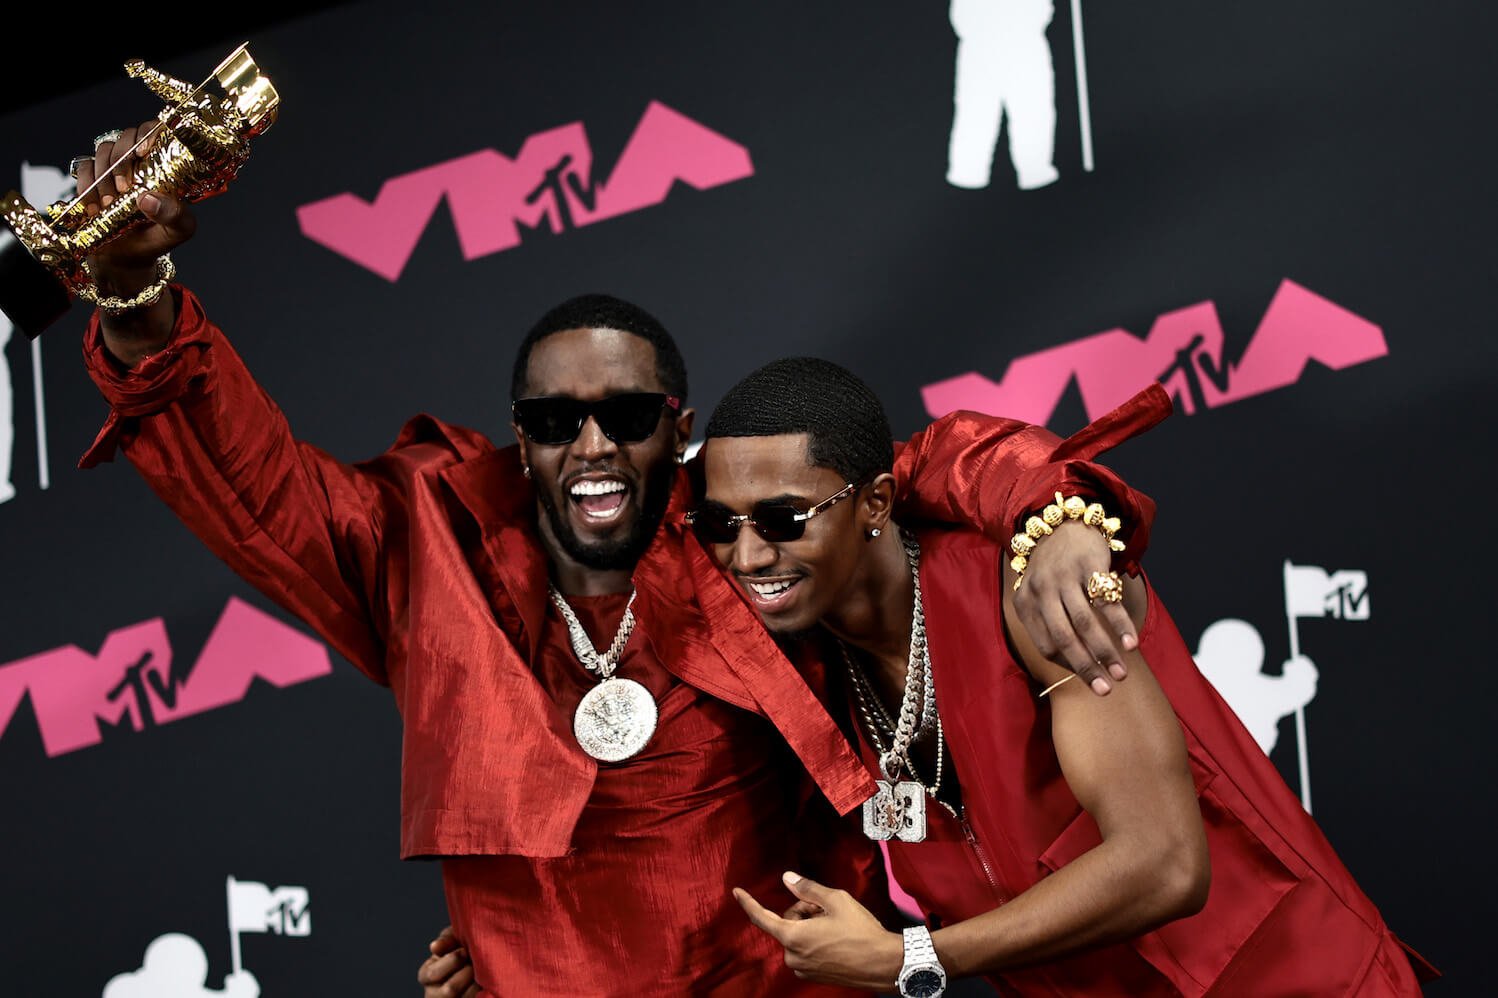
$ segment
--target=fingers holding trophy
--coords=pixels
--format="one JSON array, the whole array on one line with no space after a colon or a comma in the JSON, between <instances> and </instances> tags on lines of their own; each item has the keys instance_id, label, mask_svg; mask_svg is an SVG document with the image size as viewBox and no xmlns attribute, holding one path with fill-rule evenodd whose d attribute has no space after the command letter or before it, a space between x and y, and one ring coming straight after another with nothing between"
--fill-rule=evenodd
<instances>
[{"instance_id":1,"label":"fingers holding trophy","mask_svg":"<svg viewBox=\"0 0 1498 998\"><path fill-rule=\"evenodd\" d=\"M166 104L151 124L123 133L134 141L124 149L121 133L106 133L95 139L96 155L107 161L95 171L94 155L74 160L74 174L83 188L75 198L37 209L12 190L0 198L0 309L29 337L34 338L66 312L73 297L84 298L107 310L147 304L102 297L89 271L88 258L107 244L151 222L140 212L139 197L152 191L191 202L221 194L249 156L249 141L271 127L278 113L280 98L272 84L241 44L199 86L167 75L136 61L125 64L128 76L139 79ZM169 258L157 265L160 289L171 276Z\"/></svg>"}]
</instances>

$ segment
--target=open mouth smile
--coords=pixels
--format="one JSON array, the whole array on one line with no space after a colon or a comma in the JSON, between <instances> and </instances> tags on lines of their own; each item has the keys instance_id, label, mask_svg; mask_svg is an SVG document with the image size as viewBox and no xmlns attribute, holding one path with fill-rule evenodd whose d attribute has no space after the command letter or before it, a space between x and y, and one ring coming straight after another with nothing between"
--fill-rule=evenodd
<instances>
[{"instance_id":1,"label":"open mouth smile","mask_svg":"<svg viewBox=\"0 0 1498 998\"><path fill-rule=\"evenodd\" d=\"M742 588L749 597L751 602L761 613L773 613L783 609L793 597L802 577L798 576L764 579L739 576L738 580Z\"/></svg>"},{"instance_id":2,"label":"open mouth smile","mask_svg":"<svg viewBox=\"0 0 1498 998\"><path fill-rule=\"evenodd\" d=\"M614 520L620 515L629 498L630 490L624 480L614 477L582 478L572 481L567 487L567 494L572 503L581 513L586 522L602 525Z\"/></svg>"}]
</instances>

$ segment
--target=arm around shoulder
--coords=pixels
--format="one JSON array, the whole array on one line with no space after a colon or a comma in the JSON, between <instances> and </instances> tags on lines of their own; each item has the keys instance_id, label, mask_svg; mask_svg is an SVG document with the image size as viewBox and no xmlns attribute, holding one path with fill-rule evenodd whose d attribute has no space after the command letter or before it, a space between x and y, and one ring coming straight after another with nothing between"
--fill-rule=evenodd
<instances>
[{"instance_id":1,"label":"arm around shoulder","mask_svg":"<svg viewBox=\"0 0 1498 998\"><path fill-rule=\"evenodd\" d=\"M1143 657L1136 651L1129 654L1130 680L1106 697L1094 696L1079 683L1064 682L1050 694L1053 742L1069 789L1097 824L1103 840L999 909L937 931L933 937L944 966L957 975L989 973L1052 959L1140 935L1164 923L1199 911L1205 904L1211 876L1206 840L1179 722ZM1006 620L1012 642L1041 688L1066 679L1072 673L1041 656L1013 613L1006 586ZM1139 623L1144 583L1131 579L1126 586ZM964 790L981 795L981 786Z\"/></svg>"},{"instance_id":2,"label":"arm around shoulder","mask_svg":"<svg viewBox=\"0 0 1498 998\"><path fill-rule=\"evenodd\" d=\"M902 445L896 444L897 515L972 526L999 543L1006 543L1028 515L1038 512L1058 491L1099 501L1124 521L1120 537L1127 544L1117 567L1133 571L1147 546L1156 507L1151 499L1095 460L1101 453L1157 425L1172 411L1168 395L1153 385L1064 440L1043 426L962 409L942 416Z\"/></svg>"},{"instance_id":3,"label":"arm around shoulder","mask_svg":"<svg viewBox=\"0 0 1498 998\"><path fill-rule=\"evenodd\" d=\"M88 262L101 306L87 328L84 362L112 409L102 430L80 464L91 468L122 448L151 487L220 559L271 598L306 621L371 677L385 680L379 607L382 509L389 492L377 480L295 440L283 416L188 290L164 284L171 269L160 261L194 235L197 223L189 205L175 197L147 190L136 203L145 220L98 247ZM138 161L150 153L150 144L136 142L157 127L153 120L96 143L95 158L78 162L76 176L85 210L94 217L131 189Z\"/></svg>"}]
</instances>

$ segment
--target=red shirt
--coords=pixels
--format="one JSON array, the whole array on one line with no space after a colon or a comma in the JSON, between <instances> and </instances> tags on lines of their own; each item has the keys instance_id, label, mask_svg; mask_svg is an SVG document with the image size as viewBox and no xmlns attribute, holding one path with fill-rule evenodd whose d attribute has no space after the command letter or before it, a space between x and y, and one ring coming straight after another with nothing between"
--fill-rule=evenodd
<instances>
[{"instance_id":1,"label":"red shirt","mask_svg":"<svg viewBox=\"0 0 1498 998\"><path fill-rule=\"evenodd\" d=\"M1420 994L1409 958L1265 754L1197 669L1179 633L1152 588L1140 648L1181 721L1208 841L1213 879L1204 910L1126 942L1002 975L994 981L1006 994L1105 996L1387 996ZM934 803L928 807L929 836L923 844L889 843L894 875L938 927L995 909L1101 842L1099 828L1068 788L1051 740L1049 702L1036 698L1040 688L1010 652L1002 628L997 571L1004 553L993 543L968 531L922 533L921 580L928 641L945 734L965 800L963 823Z\"/></svg>"},{"instance_id":2,"label":"red shirt","mask_svg":"<svg viewBox=\"0 0 1498 998\"><path fill-rule=\"evenodd\" d=\"M650 672L672 714L644 759L612 769L583 754L571 732L571 670L546 665L555 615L546 596L547 561L534 529L535 497L512 448L497 449L479 434L422 415L409 422L392 448L372 461L348 465L293 437L285 419L190 292L173 286L181 300L177 328L165 349L126 372L105 352L96 318L84 339L85 362L112 409L84 467L123 449L152 488L215 553L260 590L309 624L360 670L391 689L402 717L402 856L506 857L494 862L447 861L448 904L479 960L490 986L531 987L571 994L650 993L661 978L706 983L727 975L777 975L781 957L743 925L719 932L739 868L711 862L713 851L760 860L779 838L839 844L824 851L830 882L871 883L878 875L867 844L802 820L793 828L759 811L770 792L755 779L727 775L776 736L789 747L760 768L766 781L804 771L833 811L846 814L872 793L872 782L805 676L782 655L735 587L722 577L680 521L692 495L686 473L678 474L665 522L634 572L638 624L630 648L654 661ZM1132 525L1130 556L1143 548L1154 506L1043 429L1012 421L956 413L913 439L896 462L904 499L935 519L961 514L1005 536L1057 488L1100 495ZM632 925L627 948L605 930L637 903L664 920L652 929ZM567 899L540 889L565 883L581 869L594 895L571 894L576 918L554 918ZM600 965L591 956L637 948L666 960L663 966L630 957ZM669 833L651 816L672 796L702 806L674 809ZM531 878L533 895L506 893L513 877ZM695 892L657 889L680 876L699 886ZM1158 386L1147 402L1162 417L1170 406ZM779 865L751 881L767 886ZM764 886L767 904L788 899Z\"/></svg>"},{"instance_id":3,"label":"red shirt","mask_svg":"<svg viewBox=\"0 0 1498 998\"><path fill-rule=\"evenodd\" d=\"M579 994L578 967L587 968L591 994L635 997L648 979L650 993L759 995L832 992L800 983L785 969L777 943L751 925L724 885L741 885L776 911L794 902L780 882L780 871L799 868L796 786L800 768L773 726L756 714L731 706L677 679L660 663L647 643L630 640L616 674L645 684L661 712L655 733L640 754L619 764L602 764L575 831L569 856L541 861L501 856L457 857L442 861L449 906L458 937L470 942L478 979L502 995L522 981L528 993ZM559 711L567 717L598 680L578 663L557 613L551 612L544 623L535 673ZM568 599L598 648L609 644L623 614L627 594ZM630 973L611 977L600 968L631 968ZM737 955L731 962L713 958L723 952Z\"/></svg>"}]
</instances>

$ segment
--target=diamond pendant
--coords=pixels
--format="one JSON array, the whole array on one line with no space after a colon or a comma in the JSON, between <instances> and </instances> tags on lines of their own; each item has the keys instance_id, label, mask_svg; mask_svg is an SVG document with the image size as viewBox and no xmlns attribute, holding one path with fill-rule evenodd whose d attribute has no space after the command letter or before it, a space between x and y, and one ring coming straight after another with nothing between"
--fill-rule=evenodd
<instances>
[{"instance_id":1,"label":"diamond pendant","mask_svg":"<svg viewBox=\"0 0 1498 998\"><path fill-rule=\"evenodd\" d=\"M617 762L634 756L646 745L656 729L658 714L657 705L649 692L642 684L629 679L610 677L602 681L586 693L576 709L574 720L574 734L586 754L600 761Z\"/></svg>"},{"instance_id":2,"label":"diamond pendant","mask_svg":"<svg viewBox=\"0 0 1498 998\"><path fill-rule=\"evenodd\" d=\"M876 841L896 840L914 843L924 841L927 830L925 792L921 784L913 781L890 782L885 780L876 780L877 792L863 804L863 826L865 836Z\"/></svg>"}]
</instances>

